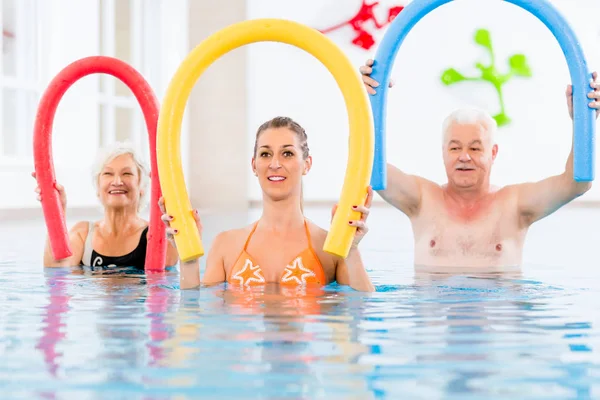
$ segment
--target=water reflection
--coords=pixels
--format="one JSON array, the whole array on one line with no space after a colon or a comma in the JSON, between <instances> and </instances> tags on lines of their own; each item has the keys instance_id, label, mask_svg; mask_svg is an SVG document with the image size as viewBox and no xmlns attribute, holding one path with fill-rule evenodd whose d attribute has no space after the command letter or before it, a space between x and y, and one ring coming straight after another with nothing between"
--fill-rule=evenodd
<instances>
[{"instance_id":1,"label":"water reflection","mask_svg":"<svg viewBox=\"0 0 600 400\"><path fill-rule=\"evenodd\" d=\"M27 324L38 332L34 345L43 360L47 377L30 383L44 398L60 398L54 388L87 385L87 393L98 398L109 389L121 388L149 399L161 394L213 393L238 398L259 392L262 398L315 397L354 399L415 397L423 398L491 396L495 393L512 399L541 396L592 398L600 383L598 314L597 292L546 284L513 272L503 274L414 272L402 285L379 285L377 293L363 294L341 286L295 288L270 285L253 288L240 288L225 284L186 291L178 290L176 270L154 275L138 271L46 269L42 276L44 285L32 286L40 298L36 323L29 308L22 308L22 318L11 320L13 325ZM7 352L8 365L15 365L18 346ZM30 345L28 337L22 337L20 347ZM17 364L26 372L26 359ZM9 312L16 302L5 302Z\"/></svg>"},{"instance_id":2,"label":"water reflection","mask_svg":"<svg viewBox=\"0 0 600 400\"><path fill-rule=\"evenodd\" d=\"M143 374L134 371L159 365L164 356L162 343L170 338L173 327L165 320L175 307L178 291L169 286L171 272L151 273L128 269L46 268L44 272L48 294L48 303L44 308L40 338L36 348L42 352L49 374L59 380L74 363L84 368L96 364L93 372L98 379L90 379L95 381L132 383L144 381ZM52 393L41 393L45 396L52 398Z\"/></svg>"}]
</instances>

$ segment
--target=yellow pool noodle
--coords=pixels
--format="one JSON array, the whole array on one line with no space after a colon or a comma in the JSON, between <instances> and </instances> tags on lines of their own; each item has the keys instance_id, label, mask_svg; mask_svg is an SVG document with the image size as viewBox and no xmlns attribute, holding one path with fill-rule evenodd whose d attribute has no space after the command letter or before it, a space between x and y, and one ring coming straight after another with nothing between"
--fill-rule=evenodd
<instances>
[{"instance_id":1,"label":"yellow pool noodle","mask_svg":"<svg viewBox=\"0 0 600 400\"><path fill-rule=\"evenodd\" d=\"M374 155L374 125L368 96L357 68L334 42L317 30L296 22L280 19L256 19L233 24L211 35L192 50L180 65L170 82L161 106L158 123L157 144L157 157L160 182L167 212L174 216L171 226L179 231L175 239L180 258L184 262L204 256L204 249L192 214L192 210L184 180L180 150L181 125L186 105L194 85L204 71L220 57L237 48L248 44L265 41L286 43L304 50L319 60L331 73L342 93L348 113L349 129L349 148L347 164L340 200L323 248L326 252L345 258L349 252L356 228L348 225L348 221L359 217L359 213L350 208L364 203L371 174Z\"/></svg>"}]
</instances>

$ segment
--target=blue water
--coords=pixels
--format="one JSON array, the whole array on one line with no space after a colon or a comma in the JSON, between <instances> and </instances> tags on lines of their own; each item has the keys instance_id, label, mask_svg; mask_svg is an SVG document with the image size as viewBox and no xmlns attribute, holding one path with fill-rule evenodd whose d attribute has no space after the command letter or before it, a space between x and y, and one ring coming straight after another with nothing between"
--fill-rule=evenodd
<instances>
[{"instance_id":1,"label":"blue water","mask_svg":"<svg viewBox=\"0 0 600 400\"><path fill-rule=\"evenodd\" d=\"M410 227L404 218L390 209L375 209L370 218L371 230L362 245L369 272L378 290L368 295L335 285L321 289L283 289L273 286L244 290L220 286L180 292L176 268L163 274L147 274L132 269L96 270L77 268L41 269L40 264L44 233L40 220L9 222L0 228L0 399L240 399L369 399L373 398L448 399L575 399L600 398L600 258L594 232L600 221L600 211L582 209L564 210L531 229L522 273L516 275L448 274L417 273L411 265ZM203 221L207 234L206 245L218 230L254 219L256 212L236 218L207 217ZM308 209L308 216L324 226L328 219L328 210Z\"/></svg>"}]
</instances>

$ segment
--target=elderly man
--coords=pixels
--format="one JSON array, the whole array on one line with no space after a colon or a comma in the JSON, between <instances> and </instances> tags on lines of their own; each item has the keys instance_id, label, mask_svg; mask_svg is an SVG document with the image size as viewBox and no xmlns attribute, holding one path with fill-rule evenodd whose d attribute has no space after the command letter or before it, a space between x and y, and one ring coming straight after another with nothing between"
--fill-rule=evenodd
<instances>
[{"instance_id":1,"label":"elderly man","mask_svg":"<svg viewBox=\"0 0 600 400\"><path fill-rule=\"evenodd\" d=\"M443 158L448 181L440 185L418 176L409 175L391 165L387 167L387 189L378 192L384 200L408 216L412 225L415 247L415 266L420 267L496 267L500 269L520 266L525 237L530 225L547 216L587 191L592 185L588 182L576 182L573 178L573 151L569 156L563 173L534 183L526 183L497 188L490 184L490 173L498 151L494 138L497 127L494 118L479 109L458 109L450 114L443 123ZM368 92L373 95L378 83L368 76L372 73L372 59L359 68ZM600 110L600 83L595 81L598 74L594 73L588 96L591 100L589 106ZM569 114L573 119L572 88L570 84L566 91Z\"/></svg>"}]
</instances>

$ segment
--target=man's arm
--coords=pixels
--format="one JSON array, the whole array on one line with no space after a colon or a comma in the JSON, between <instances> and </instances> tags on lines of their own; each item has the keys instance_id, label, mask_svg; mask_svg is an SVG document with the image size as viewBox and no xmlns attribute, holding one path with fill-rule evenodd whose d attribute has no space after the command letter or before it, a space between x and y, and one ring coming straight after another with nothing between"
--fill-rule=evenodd
<instances>
[{"instance_id":1,"label":"man's arm","mask_svg":"<svg viewBox=\"0 0 600 400\"><path fill-rule=\"evenodd\" d=\"M556 175L534 183L525 183L516 186L518 199L518 210L524 225L528 226L537 221L551 214L560 208L586 192L591 188L591 182L576 182L573 178L573 151L572 148L566 164L565 170L562 174Z\"/></svg>"},{"instance_id":2,"label":"man's arm","mask_svg":"<svg viewBox=\"0 0 600 400\"><path fill-rule=\"evenodd\" d=\"M400 210L409 217L415 215L420 210L422 194L421 182L421 178L416 176L407 174L390 164L387 164L387 189L377 191L382 198L387 202Z\"/></svg>"},{"instance_id":3,"label":"man's arm","mask_svg":"<svg viewBox=\"0 0 600 400\"><path fill-rule=\"evenodd\" d=\"M517 185L518 207L519 214L525 227L551 214L561 207L587 192L591 187L591 182L576 182L573 178L573 145L566 163L565 170L562 174L550 177L535 183L528 183ZM595 71L592 75L591 90L588 94L588 98L593 100L589 103L590 107L596 109L596 119L600 113L600 85L597 81L598 74ZM566 91L567 106L570 117L573 119L573 112L572 85L568 85Z\"/></svg>"},{"instance_id":4,"label":"man's arm","mask_svg":"<svg viewBox=\"0 0 600 400\"><path fill-rule=\"evenodd\" d=\"M387 164L387 189L377 191L384 200L410 217L416 214L420 208L421 200L421 195L420 178L406 174L390 164ZM369 94L374 95L376 92L375 88L380 84L370 77L374 60L368 59L365 64L359 68L363 82ZM390 79L389 87L393 87L393 81Z\"/></svg>"}]
</instances>

